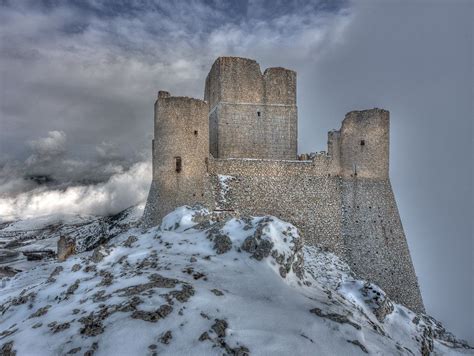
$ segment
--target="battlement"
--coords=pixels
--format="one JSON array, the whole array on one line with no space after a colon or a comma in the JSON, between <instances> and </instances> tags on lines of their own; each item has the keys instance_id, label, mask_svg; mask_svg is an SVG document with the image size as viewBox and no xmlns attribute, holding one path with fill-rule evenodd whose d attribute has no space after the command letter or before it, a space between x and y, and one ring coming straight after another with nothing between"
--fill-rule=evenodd
<instances>
[{"instance_id":1,"label":"battlement","mask_svg":"<svg viewBox=\"0 0 474 356\"><path fill-rule=\"evenodd\" d=\"M267 68L263 74L258 63L254 60L238 57L219 57L214 63L206 79L204 99L209 102L210 112L219 102L250 104L296 105L296 72L281 67Z\"/></svg>"}]
</instances>

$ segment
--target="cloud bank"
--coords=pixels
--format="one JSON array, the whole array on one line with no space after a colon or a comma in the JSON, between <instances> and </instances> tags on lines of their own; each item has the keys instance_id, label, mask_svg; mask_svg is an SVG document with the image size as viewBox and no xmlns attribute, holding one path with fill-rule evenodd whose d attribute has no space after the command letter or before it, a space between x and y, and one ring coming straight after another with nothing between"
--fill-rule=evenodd
<instances>
[{"instance_id":1,"label":"cloud bank","mask_svg":"<svg viewBox=\"0 0 474 356\"><path fill-rule=\"evenodd\" d=\"M70 186L63 189L40 187L18 194L13 197L0 198L0 222L23 218L35 217L49 215L73 214L90 215L110 215L118 212L132 205L143 202L147 196L151 178L151 165L148 161L135 164L126 171L117 173L111 176L106 182L88 185Z\"/></svg>"}]
</instances>

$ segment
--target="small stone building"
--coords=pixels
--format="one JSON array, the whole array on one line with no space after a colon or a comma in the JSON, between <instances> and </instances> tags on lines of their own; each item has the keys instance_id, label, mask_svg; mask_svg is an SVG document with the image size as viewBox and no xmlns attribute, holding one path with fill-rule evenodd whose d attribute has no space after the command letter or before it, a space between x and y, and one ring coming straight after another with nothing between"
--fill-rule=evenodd
<instances>
[{"instance_id":1,"label":"small stone building","mask_svg":"<svg viewBox=\"0 0 474 356\"><path fill-rule=\"evenodd\" d=\"M379 285L395 300L418 312L425 310L389 178L389 112L381 109L348 112L339 130L329 132L327 153L297 155L296 72L282 68L268 68L262 73L257 62L250 59L234 57L220 57L214 63L206 79L204 100L172 96L167 92L159 91L155 106L153 153L153 178L144 215L144 224L151 226L159 224L162 218L178 206L200 203L217 212L222 211L245 215L273 215L298 226L306 244L318 245L335 253L346 261L359 276Z\"/></svg>"}]
</instances>

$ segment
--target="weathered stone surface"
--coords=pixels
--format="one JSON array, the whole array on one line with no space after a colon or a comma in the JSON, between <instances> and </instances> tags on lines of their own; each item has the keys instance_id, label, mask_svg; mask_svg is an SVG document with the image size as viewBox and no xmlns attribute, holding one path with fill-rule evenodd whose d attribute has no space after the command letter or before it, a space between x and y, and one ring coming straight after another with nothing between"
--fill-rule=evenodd
<instances>
[{"instance_id":1,"label":"weathered stone surface","mask_svg":"<svg viewBox=\"0 0 474 356\"><path fill-rule=\"evenodd\" d=\"M76 246L75 239L71 237L66 236L62 235L59 239L57 243L57 257L59 261L64 261L70 256L75 254L76 252Z\"/></svg>"},{"instance_id":2,"label":"weathered stone surface","mask_svg":"<svg viewBox=\"0 0 474 356\"><path fill-rule=\"evenodd\" d=\"M172 332L169 330L168 329L160 338L160 342L164 344L169 344L172 338Z\"/></svg>"},{"instance_id":3,"label":"weathered stone surface","mask_svg":"<svg viewBox=\"0 0 474 356\"><path fill-rule=\"evenodd\" d=\"M168 315L173 311L173 309L170 305L164 304L154 311L147 311L137 310L132 313L131 317L135 319L139 319L150 322L156 322L161 319L166 317Z\"/></svg>"},{"instance_id":4,"label":"weathered stone surface","mask_svg":"<svg viewBox=\"0 0 474 356\"><path fill-rule=\"evenodd\" d=\"M91 259L93 262L98 263L102 261L109 253L108 249L105 246L101 245L94 249L92 254Z\"/></svg>"},{"instance_id":5,"label":"weathered stone surface","mask_svg":"<svg viewBox=\"0 0 474 356\"><path fill-rule=\"evenodd\" d=\"M351 321L347 316L335 313L327 313L322 312L322 310L318 308L315 308L310 310L311 313L315 314L320 317L326 318L338 323L351 325L352 326L358 330L360 330L361 326Z\"/></svg>"},{"instance_id":6,"label":"weathered stone surface","mask_svg":"<svg viewBox=\"0 0 474 356\"><path fill-rule=\"evenodd\" d=\"M215 323L211 326L211 329L216 333L218 337L225 337L226 333L226 330L228 326L228 323L224 320L219 319L215 319Z\"/></svg>"},{"instance_id":7,"label":"weathered stone surface","mask_svg":"<svg viewBox=\"0 0 474 356\"><path fill-rule=\"evenodd\" d=\"M261 238L261 230L263 227L261 224L257 229L254 235L246 238L241 246L242 250L246 251L252 255L252 257L260 261L265 257L269 256L273 247L273 243L270 241Z\"/></svg>"},{"instance_id":8,"label":"weathered stone surface","mask_svg":"<svg viewBox=\"0 0 474 356\"><path fill-rule=\"evenodd\" d=\"M0 348L1 354L1 355L6 356L16 356L16 352L13 347L14 347L14 345L13 340L2 345L1 350Z\"/></svg>"},{"instance_id":9,"label":"weathered stone surface","mask_svg":"<svg viewBox=\"0 0 474 356\"><path fill-rule=\"evenodd\" d=\"M223 254L231 250L232 246L232 242L229 236L223 234L219 234L213 237L214 241L214 245L213 247L215 251L216 249L217 254Z\"/></svg>"}]
</instances>

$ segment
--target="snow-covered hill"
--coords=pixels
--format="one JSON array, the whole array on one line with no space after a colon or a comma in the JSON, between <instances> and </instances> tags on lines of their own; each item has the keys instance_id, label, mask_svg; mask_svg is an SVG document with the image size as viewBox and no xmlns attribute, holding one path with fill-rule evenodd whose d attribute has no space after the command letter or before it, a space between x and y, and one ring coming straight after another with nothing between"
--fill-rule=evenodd
<instances>
[{"instance_id":1,"label":"snow-covered hill","mask_svg":"<svg viewBox=\"0 0 474 356\"><path fill-rule=\"evenodd\" d=\"M313 247L304 247L295 227L274 217L219 218L198 207L181 207L166 217L159 228L141 229L127 212L115 221L121 230L109 235L106 243L88 252L82 252L62 263L51 260L30 265L28 270L2 280L0 292L0 345L3 355L130 355L348 355L366 354L383 355L474 354L474 350L445 331L439 323L425 315L418 315L403 307L391 302L377 286L355 279L348 266L332 254ZM83 236L76 234L78 240L92 235L88 233Z\"/></svg>"},{"instance_id":2,"label":"snow-covered hill","mask_svg":"<svg viewBox=\"0 0 474 356\"><path fill-rule=\"evenodd\" d=\"M120 233L138 225L143 213L144 203L131 207L115 215L102 217L88 215L58 214L5 222L0 224L0 277L9 275L10 270L27 270L38 264L29 260L21 253L25 251L50 250L56 253L57 243L60 236L69 236L77 241L76 252L88 251L109 240Z\"/></svg>"}]
</instances>

